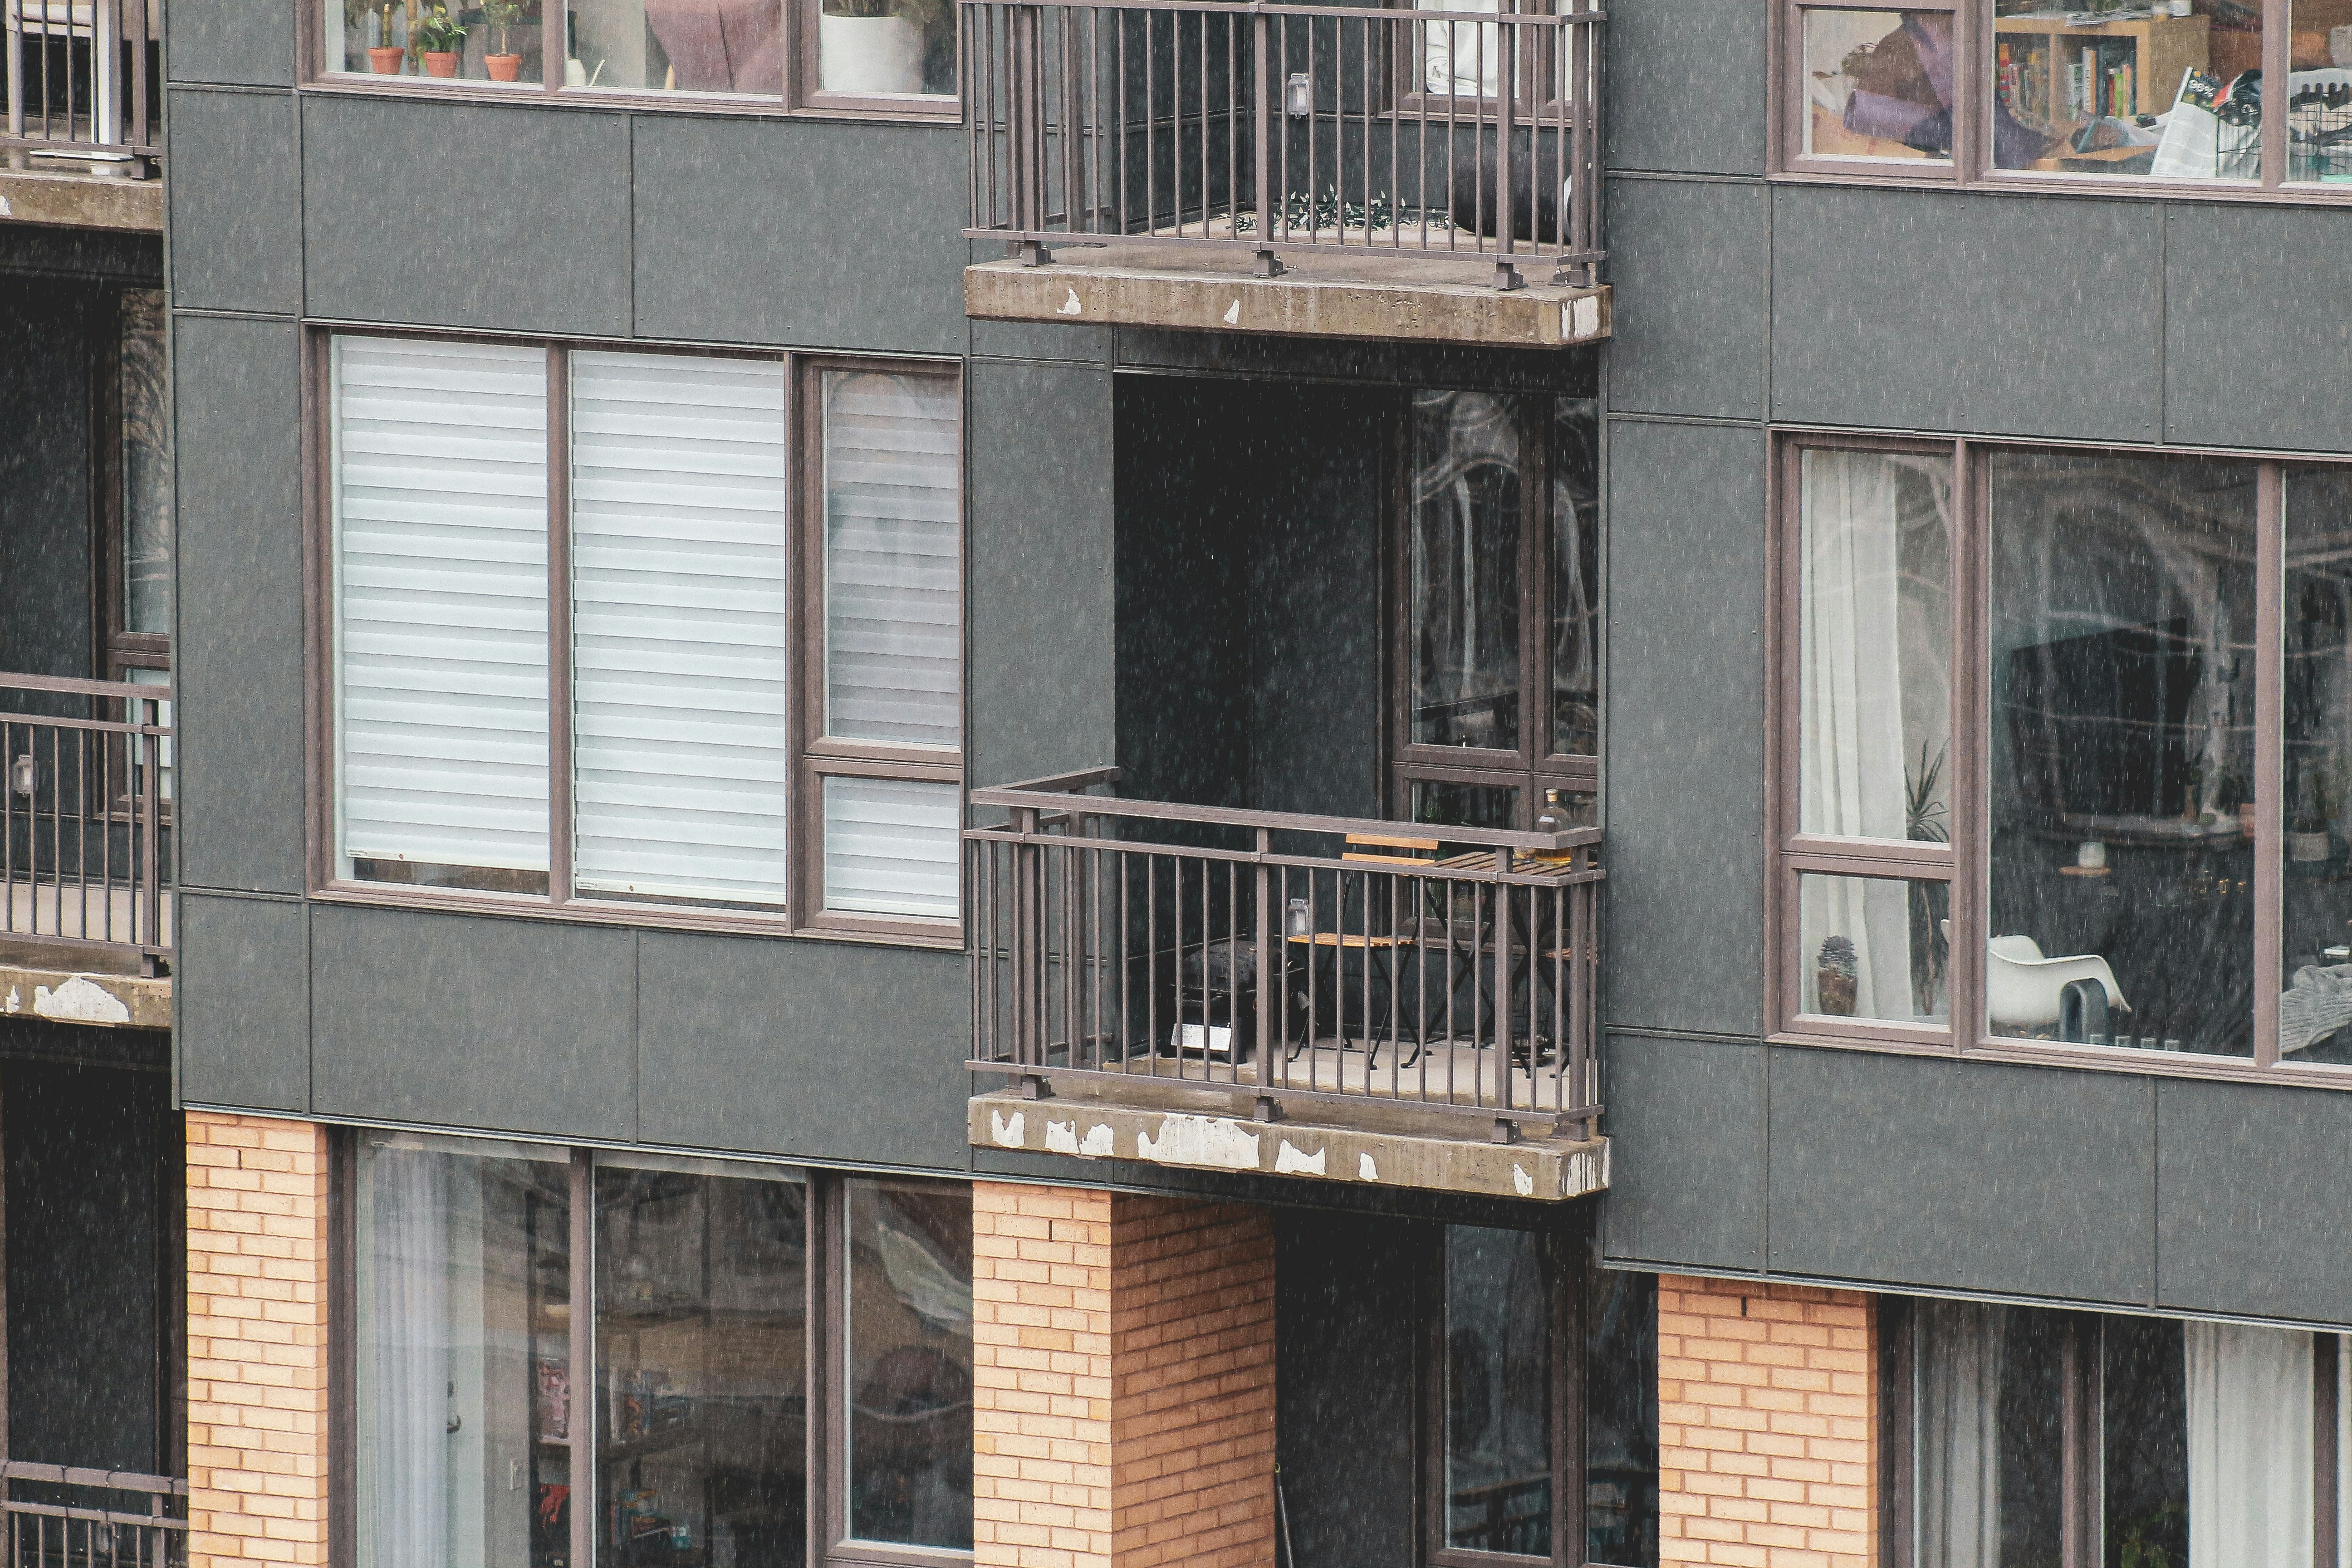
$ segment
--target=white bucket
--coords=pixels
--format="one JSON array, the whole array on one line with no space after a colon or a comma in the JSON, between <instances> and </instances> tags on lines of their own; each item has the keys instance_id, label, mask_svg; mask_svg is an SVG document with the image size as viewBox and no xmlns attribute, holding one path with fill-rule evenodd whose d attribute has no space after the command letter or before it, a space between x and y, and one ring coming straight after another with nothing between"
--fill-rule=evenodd
<instances>
[{"instance_id":1,"label":"white bucket","mask_svg":"<svg viewBox=\"0 0 2352 1568\"><path fill-rule=\"evenodd\" d=\"M823 90L863 94L918 94L923 91L923 37L914 20L898 15L876 17L841 16L819 14L819 82Z\"/></svg>"}]
</instances>

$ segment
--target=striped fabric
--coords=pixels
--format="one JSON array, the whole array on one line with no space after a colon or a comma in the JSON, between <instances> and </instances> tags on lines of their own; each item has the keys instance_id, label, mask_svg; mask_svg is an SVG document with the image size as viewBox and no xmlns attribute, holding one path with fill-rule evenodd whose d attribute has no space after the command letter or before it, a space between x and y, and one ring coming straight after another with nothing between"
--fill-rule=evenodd
<instances>
[{"instance_id":1,"label":"striped fabric","mask_svg":"<svg viewBox=\"0 0 2352 1568\"><path fill-rule=\"evenodd\" d=\"M959 912L960 796L952 784L841 776L824 779L824 908L833 911L954 920Z\"/></svg>"}]
</instances>

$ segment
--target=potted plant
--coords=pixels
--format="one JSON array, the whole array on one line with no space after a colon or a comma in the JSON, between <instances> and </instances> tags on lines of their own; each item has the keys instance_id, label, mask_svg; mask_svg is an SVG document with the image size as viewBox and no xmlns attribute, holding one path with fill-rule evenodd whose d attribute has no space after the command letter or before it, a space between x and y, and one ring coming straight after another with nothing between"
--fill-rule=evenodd
<instances>
[{"instance_id":1,"label":"potted plant","mask_svg":"<svg viewBox=\"0 0 2352 1568\"><path fill-rule=\"evenodd\" d=\"M400 75L406 52L404 47L393 43L394 5L386 3L382 8L377 43L367 49L373 74Z\"/></svg>"},{"instance_id":2,"label":"potted plant","mask_svg":"<svg viewBox=\"0 0 2352 1568\"><path fill-rule=\"evenodd\" d=\"M1858 983L1858 953L1854 943L1847 936L1833 934L1823 939L1817 954L1816 983L1820 1013L1832 1016L1853 1016L1856 1011Z\"/></svg>"},{"instance_id":3,"label":"potted plant","mask_svg":"<svg viewBox=\"0 0 2352 1568\"><path fill-rule=\"evenodd\" d=\"M819 85L823 90L852 93L911 94L922 92L925 42L921 25L898 0L824 0L819 17Z\"/></svg>"},{"instance_id":4,"label":"potted plant","mask_svg":"<svg viewBox=\"0 0 2352 1568\"><path fill-rule=\"evenodd\" d=\"M519 0L487 0L481 8L484 20L495 30L495 50L484 56L484 64L491 79L506 83L518 80L522 56L510 50L509 28L522 16L522 5Z\"/></svg>"},{"instance_id":5,"label":"potted plant","mask_svg":"<svg viewBox=\"0 0 2352 1568\"><path fill-rule=\"evenodd\" d=\"M436 4L429 15L420 19L412 30L412 37L419 49L427 75L436 78L456 78L467 30L452 16L445 5Z\"/></svg>"}]
</instances>

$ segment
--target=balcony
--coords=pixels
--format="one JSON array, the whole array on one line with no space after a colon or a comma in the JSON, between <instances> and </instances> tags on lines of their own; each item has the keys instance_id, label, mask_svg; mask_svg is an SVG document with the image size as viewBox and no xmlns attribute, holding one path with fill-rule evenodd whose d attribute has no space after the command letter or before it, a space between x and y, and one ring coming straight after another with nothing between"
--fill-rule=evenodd
<instances>
[{"instance_id":1,"label":"balcony","mask_svg":"<svg viewBox=\"0 0 2352 1568\"><path fill-rule=\"evenodd\" d=\"M189 1482L182 1478L19 1461L0 1461L0 1512L7 1521L6 1561L16 1564L124 1568L179 1568L187 1562Z\"/></svg>"},{"instance_id":2,"label":"balcony","mask_svg":"<svg viewBox=\"0 0 2352 1568\"><path fill-rule=\"evenodd\" d=\"M5 125L0 125L0 220L160 233L163 226L161 188L150 176L160 170L162 152L161 0L0 0L0 31L5 31Z\"/></svg>"},{"instance_id":3,"label":"balcony","mask_svg":"<svg viewBox=\"0 0 2352 1568\"><path fill-rule=\"evenodd\" d=\"M967 314L998 320L1542 347L1589 344L1609 335L1611 299L1601 276L1598 113L1602 15L1587 0L1561 0L1558 14L1502 12L1473 22L1460 11L1160 0L1034 4L1021 0L961 0L970 142L968 238L1003 240L1009 258L966 269Z\"/></svg>"},{"instance_id":4,"label":"balcony","mask_svg":"<svg viewBox=\"0 0 2352 1568\"><path fill-rule=\"evenodd\" d=\"M1603 1190L1609 1172L1595 1081L1601 830L1482 830L1116 798L1117 768L971 793L978 813L1004 820L966 830L967 931L973 948L971 1071L988 1076L968 1109L974 1146L1557 1202Z\"/></svg>"}]
</instances>

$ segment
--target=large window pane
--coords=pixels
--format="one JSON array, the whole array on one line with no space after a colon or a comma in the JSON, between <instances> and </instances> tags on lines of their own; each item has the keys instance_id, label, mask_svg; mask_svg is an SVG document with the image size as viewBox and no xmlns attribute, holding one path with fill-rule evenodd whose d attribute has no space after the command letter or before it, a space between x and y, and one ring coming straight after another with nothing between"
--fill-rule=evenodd
<instances>
[{"instance_id":1,"label":"large window pane","mask_svg":"<svg viewBox=\"0 0 2352 1568\"><path fill-rule=\"evenodd\" d=\"M1552 751L1561 754L1597 755L1600 731L1600 594L1601 588L1597 399L1560 398L1554 403L1552 422L1551 598Z\"/></svg>"},{"instance_id":2,"label":"large window pane","mask_svg":"<svg viewBox=\"0 0 2352 1568\"><path fill-rule=\"evenodd\" d=\"M1800 148L1806 156L1949 162L1951 153L1953 77L1951 15L1937 12L1808 8L1801 13L1803 102Z\"/></svg>"},{"instance_id":3,"label":"large window pane","mask_svg":"<svg viewBox=\"0 0 2352 1568\"><path fill-rule=\"evenodd\" d=\"M568 86L776 97L782 91L782 0L569 0L566 9L567 46L563 79Z\"/></svg>"},{"instance_id":4,"label":"large window pane","mask_svg":"<svg viewBox=\"0 0 2352 1568\"><path fill-rule=\"evenodd\" d=\"M1821 1016L1943 1026L1948 1022L1948 883L1935 881L1810 874L1799 876L1800 1011Z\"/></svg>"},{"instance_id":5,"label":"large window pane","mask_svg":"<svg viewBox=\"0 0 2352 1568\"><path fill-rule=\"evenodd\" d=\"M953 95L957 89L955 6L947 0L823 0L818 6L816 45L820 89L824 91L871 95Z\"/></svg>"},{"instance_id":6,"label":"large window pane","mask_svg":"<svg viewBox=\"0 0 2352 1568\"><path fill-rule=\"evenodd\" d=\"M2288 112L2289 143L2288 180L2335 184L2352 183L2352 8L2340 0L2292 0Z\"/></svg>"},{"instance_id":7,"label":"large window pane","mask_svg":"<svg viewBox=\"0 0 2352 1568\"><path fill-rule=\"evenodd\" d=\"M1998 167L2174 179L2260 178L2262 6L2242 0L2162 0L2152 8L2096 7L2117 12L2113 20L2097 20L2093 12L2036 0L1997 0L1992 69L1994 163Z\"/></svg>"},{"instance_id":8,"label":"large window pane","mask_svg":"<svg viewBox=\"0 0 2352 1568\"><path fill-rule=\"evenodd\" d=\"M1587 1563L1615 1568L1655 1568L1658 1563L1658 1326L1656 1275L1596 1269L1588 1326L1586 1433Z\"/></svg>"},{"instance_id":9,"label":"large window pane","mask_svg":"<svg viewBox=\"0 0 2352 1568\"><path fill-rule=\"evenodd\" d=\"M546 358L543 351L479 343L339 336L332 350L333 608L338 838L342 874L362 879L544 894L548 869L548 742Z\"/></svg>"},{"instance_id":10,"label":"large window pane","mask_svg":"<svg viewBox=\"0 0 2352 1568\"><path fill-rule=\"evenodd\" d=\"M1413 743L1514 750L1520 746L1520 461L1517 405L1507 397L1471 392L1419 392L1412 395L1410 543L1410 739Z\"/></svg>"},{"instance_id":11,"label":"large window pane","mask_svg":"<svg viewBox=\"0 0 2352 1568\"><path fill-rule=\"evenodd\" d=\"M2347 867L2347 792L2352 790L2352 474L2335 468L2294 469L2286 475L2283 643L2282 958L2279 1047L2282 1060L2352 1063L2352 913L2339 895Z\"/></svg>"},{"instance_id":12,"label":"large window pane","mask_svg":"<svg viewBox=\"0 0 2352 1568\"><path fill-rule=\"evenodd\" d=\"M1801 456L1801 563L1800 823L1804 833L1942 843L1949 840L1951 554L1949 460L1869 452L1806 449Z\"/></svg>"},{"instance_id":13,"label":"large window pane","mask_svg":"<svg viewBox=\"0 0 2352 1568\"><path fill-rule=\"evenodd\" d=\"M1551 1554L1552 1475L1549 1284L1539 1236L1530 1232L1469 1226L1447 1226L1444 1247L1444 1533L1448 1547L1544 1557Z\"/></svg>"},{"instance_id":14,"label":"large window pane","mask_svg":"<svg viewBox=\"0 0 2352 1568\"><path fill-rule=\"evenodd\" d=\"M953 1184L856 1178L845 1182L846 1477L849 1534L859 1540L961 1550L971 1549L972 1378L971 1222L970 1189Z\"/></svg>"},{"instance_id":15,"label":"large window pane","mask_svg":"<svg viewBox=\"0 0 2352 1568\"><path fill-rule=\"evenodd\" d=\"M2054 1040L2104 991L2112 1043L2245 1057L2252 1049L2252 855L2250 841L2254 699L2254 481L2252 465L2003 452L1990 460L1990 934L1986 983L1989 1029L1998 1035Z\"/></svg>"},{"instance_id":16,"label":"large window pane","mask_svg":"<svg viewBox=\"0 0 2352 1568\"><path fill-rule=\"evenodd\" d=\"M495 1153L458 1152L444 1142L373 1140L360 1150L355 1210L357 1544L363 1568L411 1568L423 1563L477 1568L503 1564L568 1568L572 1480L569 1461L573 1385L570 1363L569 1175L565 1154L494 1144Z\"/></svg>"},{"instance_id":17,"label":"large window pane","mask_svg":"<svg viewBox=\"0 0 2352 1568\"><path fill-rule=\"evenodd\" d=\"M2070 1325L2063 1314L1969 1302L1920 1301L1914 1306L1913 1459L1917 1562L1921 1568L2053 1568L2061 1561L2064 1381Z\"/></svg>"},{"instance_id":18,"label":"large window pane","mask_svg":"<svg viewBox=\"0 0 2352 1568\"><path fill-rule=\"evenodd\" d=\"M541 0L487 0L481 4L445 4L438 8L428 0L320 0L328 71L487 81L540 83L542 79Z\"/></svg>"},{"instance_id":19,"label":"large window pane","mask_svg":"<svg viewBox=\"0 0 2352 1568\"><path fill-rule=\"evenodd\" d=\"M595 1171L597 1387L599 1391L597 1494L607 1528L597 1557L602 1568L785 1568L806 1560L806 1438L805 1205L801 1181L784 1171L750 1172L709 1162L624 1162Z\"/></svg>"},{"instance_id":20,"label":"large window pane","mask_svg":"<svg viewBox=\"0 0 2352 1568\"><path fill-rule=\"evenodd\" d=\"M823 376L826 695L824 733L837 739L953 748L960 741L959 395L951 378L867 372L825 372Z\"/></svg>"},{"instance_id":21,"label":"large window pane","mask_svg":"<svg viewBox=\"0 0 2352 1568\"><path fill-rule=\"evenodd\" d=\"M119 353L121 405L122 633L167 635L171 632L172 526L173 478L169 436L169 401L165 373L163 293L159 289L126 289L121 294Z\"/></svg>"},{"instance_id":22,"label":"large window pane","mask_svg":"<svg viewBox=\"0 0 2352 1568\"><path fill-rule=\"evenodd\" d=\"M789 636L785 379L782 363L719 358L578 352L572 357L572 656L574 886L583 892L733 904L778 904L786 897Z\"/></svg>"}]
</instances>

